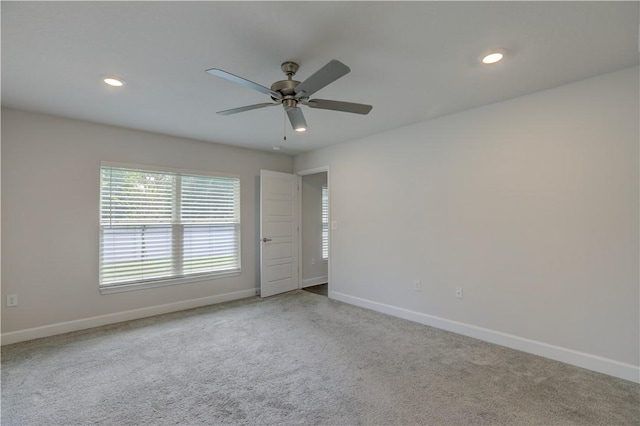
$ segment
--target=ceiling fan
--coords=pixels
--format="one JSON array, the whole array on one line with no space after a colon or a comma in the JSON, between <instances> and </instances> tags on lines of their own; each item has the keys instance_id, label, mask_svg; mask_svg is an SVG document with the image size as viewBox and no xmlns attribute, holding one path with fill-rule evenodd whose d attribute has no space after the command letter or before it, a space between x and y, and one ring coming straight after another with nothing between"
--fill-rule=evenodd
<instances>
[{"instance_id":1,"label":"ceiling fan","mask_svg":"<svg viewBox=\"0 0 640 426\"><path fill-rule=\"evenodd\" d=\"M367 115L371 110L373 106L364 104L322 99L308 99L311 95L350 72L350 68L336 60L332 60L304 81L300 82L292 79L300 67L296 62L288 61L281 64L281 68L287 77L286 80L275 81L269 88L216 68L205 70L210 74L244 86L270 96L272 102L251 105L217 112L221 115L228 115L260 108L282 105L287 114L293 128L297 131L305 131L307 126L304 116L299 106L304 105L314 108Z\"/></svg>"}]
</instances>

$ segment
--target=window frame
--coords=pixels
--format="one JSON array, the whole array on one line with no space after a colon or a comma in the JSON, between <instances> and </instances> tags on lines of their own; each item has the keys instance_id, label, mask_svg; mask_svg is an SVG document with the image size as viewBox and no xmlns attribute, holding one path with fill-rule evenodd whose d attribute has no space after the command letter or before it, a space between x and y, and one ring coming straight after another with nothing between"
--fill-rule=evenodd
<instances>
[{"instance_id":1,"label":"window frame","mask_svg":"<svg viewBox=\"0 0 640 426\"><path fill-rule=\"evenodd\" d=\"M330 230L329 195L328 185L324 184L321 188L321 245L321 256L323 262L327 263L329 259L329 234ZM326 258L325 255L325 225L326 227ZM326 211L326 222L325 220L325 209ZM325 204L325 199L326 201L326 207Z\"/></svg>"},{"instance_id":2,"label":"window frame","mask_svg":"<svg viewBox=\"0 0 640 426\"><path fill-rule=\"evenodd\" d=\"M242 210L241 206L242 180L238 174L199 170L182 169L158 166L106 161L101 161L98 171L99 203L98 219L99 235L98 260L98 287L101 294L109 294L143 289L160 287L205 281L236 276L240 275L242 271L242 246L241 242L242 228ZM238 222L233 224L237 230L237 269L225 271L218 271L198 273L182 276L176 276L116 284L101 284L102 266L101 258L103 254L101 246L103 242L102 236L103 232L102 213L102 168L116 168L138 170L144 172L209 177L232 178L238 180L238 191L237 202ZM172 203L177 203L180 198L172 198ZM189 223L183 224L181 232L183 236L184 227ZM182 247L180 257L185 253ZM171 222L171 226L175 227L176 223ZM177 257L173 256L171 260L175 261Z\"/></svg>"}]
</instances>

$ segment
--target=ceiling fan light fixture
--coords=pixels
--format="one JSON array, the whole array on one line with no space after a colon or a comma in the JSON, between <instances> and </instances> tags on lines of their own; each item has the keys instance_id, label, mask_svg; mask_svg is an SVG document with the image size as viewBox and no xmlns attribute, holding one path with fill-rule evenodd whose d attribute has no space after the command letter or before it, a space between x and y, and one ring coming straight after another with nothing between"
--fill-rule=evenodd
<instances>
[{"instance_id":1,"label":"ceiling fan light fixture","mask_svg":"<svg viewBox=\"0 0 640 426\"><path fill-rule=\"evenodd\" d=\"M106 75L102 75L102 81L106 84L113 87L121 87L125 84L124 80L118 77Z\"/></svg>"},{"instance_id":2,"label":"ceiling fan light fixture","mask_svg":"<svg viewBox=\"0 0 640 426\"><path fill-rule=\"evenodd\" d=\"M294 131L300 132L304 132L306 131L306 127L298 127L294 129L296 130Z\"/></svg>"},{"instance_id":3,"label":"ceiling fan light fixture","mask_svg":"<svg viewBox=\"0 0 640 426\"><path fill-rule=\"evenodd\" d=\"M496 49L485 54L482 59L482 63L487 64L492 64L496 63L500 61L505 57L506 51L503 49Z\"/></svg>"}]
</instances>

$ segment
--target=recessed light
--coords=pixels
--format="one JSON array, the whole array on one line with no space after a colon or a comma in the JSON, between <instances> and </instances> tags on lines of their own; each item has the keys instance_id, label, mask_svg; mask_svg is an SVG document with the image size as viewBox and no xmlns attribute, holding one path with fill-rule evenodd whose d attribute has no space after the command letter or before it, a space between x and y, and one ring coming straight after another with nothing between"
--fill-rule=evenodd
<instances>
[{"instance_id":1,"label":"recessed light","mask_svg":"<svg viewBox=\"0 0 640 426\"><path fill-rule=\"evenodd\" d=\"M120 78L113 76L102 76L103 81L104 83L113 87L121 87L124 85L124 81Z\"/></svg>"},{"instance_id":2,"label":"recessed light","mask_svg":"<svg viewBox=\"0 0 640 426\"><path fill-rule=\"evenodd\" d=\"M299 132L303 132L307 130L306 129L305 127L298 127L300 128L296 128L295 131Z\"/></svg>"},{"instance_id":3,"label":"recessed light","mask_svg":"<svg viewBox=\"0 0 640 426\"><path fill-rule=\"evenodd\" d=\"M488 53L482 58L482 62L485 64L493 64L498 62L504 58L506 52L504 50L500 49L499 50L495 50Z\"/></svg>"},{"instance_id":4,"label":"recessed light","mask_svg":"<svg viewBox=\"0 0 640 426\"><path fill-rule=\"evenodd\" d=\"M274 151L279 151L281 149L280 146L274 146L272 147Z\"/></svg>"}]
</instances>

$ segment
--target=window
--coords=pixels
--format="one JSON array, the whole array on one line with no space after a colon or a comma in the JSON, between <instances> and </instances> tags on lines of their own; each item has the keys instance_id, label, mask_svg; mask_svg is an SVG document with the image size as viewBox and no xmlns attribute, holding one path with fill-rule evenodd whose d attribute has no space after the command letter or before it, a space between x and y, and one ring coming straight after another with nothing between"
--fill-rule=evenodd
<instances>
[{"instance_id":1,"label":"window","mask_svg":"<svg viewBox=\"0 0 640 426\"><path fill-rule=\"evenodd\" d=\"M121 166L103 163L101 169L100 269L99 276L100 289L104 293L170 284L196 278L211 278L216 276L237 275L240 271L240 183L237 177L214 176L148 169L136 166Z\"/></svg>"},{"instance_id":2,"label":"window","mask_svg":"<svg viewBox=\"0 0 640 426\"><path fill-rule=\"evenodd\" d=\"M327 186L323 186L322 189L322 260L328 260L329 242L329 219L328 190Z\"/></svg>"}]
</instances>

